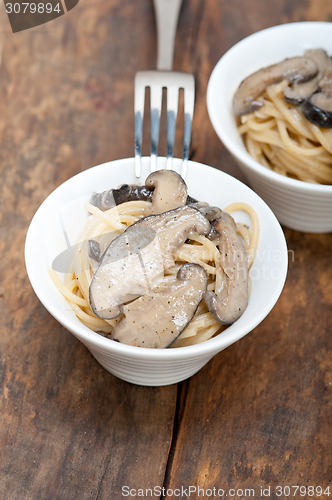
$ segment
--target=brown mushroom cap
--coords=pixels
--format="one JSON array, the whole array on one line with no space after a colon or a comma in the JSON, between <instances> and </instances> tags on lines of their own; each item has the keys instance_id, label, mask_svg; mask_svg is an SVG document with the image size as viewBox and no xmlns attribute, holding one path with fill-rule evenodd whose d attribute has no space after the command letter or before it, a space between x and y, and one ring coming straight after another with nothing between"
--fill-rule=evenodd
<instances>
[{"instance_id":1,"label":"brown mushroom cap","mask_svg":"<svg viewBox=\"0 0 332 500\"><path fill-rule=\"evenodd\" d=\"M249 76L241 83L234 96L233 101L233 110L236 115L243 115L254 111L262 106L262 102L256 100L263 92L265 88L272 84L277 83L285 79L290 82L297 82L306 81L314 77L318 73L318 68L314 60L308 57L300 56L288 58L276 64L260 69Z\"/></svg>"},{"instance_id":2,"label":"brown mushroom cap","mask_svg":"<svg viewBox=\"0 0 332 500\"><path fill-rule=\"evenodd\" d=\"M304 103L301 108L303 115L310 121L316 125L323 128L332 128L332 71L330 71L325 73L324 77L319 81L319 91L315 93L306 101Z\"/></svg>"},{"instance_id":3,"label":"brown mushroom cap","mask_svg":"<svg viewBox=\"0 0 332 500\"><path fill-rule=\"evenodd\" d=\"M145 186L122 184L119 188L115 189L109 189L101 192L93 193L89 202L101 210L106 210L125 202L132 201L142 200L143 201L151 201L153 194L153 190L149 189Z\"/></svg>"},{"instance_id":4,"label":"brown mushroom cap","mask_svg":"<svg viewBox=\"0 0 332 500\"><path fill-rule=\"evenodd\" d=\"M136 346L150 348L165 348L172 344L189 323L193 317L207 287L208 279L206 272L202 267L196 264L190 263L182 266L178 271L176 282L168 286L157 287L150 292L127 305L123 309L124 316L114 328L112 332L111 338L123 343Z\"/></svg>"}]
</instances>

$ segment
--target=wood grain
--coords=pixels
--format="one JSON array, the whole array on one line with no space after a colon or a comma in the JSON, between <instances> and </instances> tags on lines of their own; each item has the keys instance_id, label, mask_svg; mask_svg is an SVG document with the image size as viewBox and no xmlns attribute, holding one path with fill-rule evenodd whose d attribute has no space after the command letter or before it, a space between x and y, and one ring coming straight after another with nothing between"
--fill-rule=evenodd
<instances>
[{"instance_id":1,"label":"wood grain","mask_svg":"<svg viewBox=\"0 0 332 500\"><path fill-rule=\"evenodd\" d=\"M258 491L261 486L275 490L277 485L328 485L331 471L331 426L330 417L332 408L331 391L332 372L331 353L332 344L330 327L332 299L331 286L332 272L330 263L331 253L331 240L324 236L304 235L287 229L286 233L290 256L288 279L282 295L272 312L252 333L217 356L202 371L187 382L187 390L182 417L178 424L177 438L173 445L167 477L167 486L172 489L179 484L194 484L207 489L217 486L226 489L252 488ZM315 246L315 259L310 257Z\"/></svg>"},{"instance_id":2,"label":"wood grain","mask_svg":"<svg viewBox=\"0 0 332 500\"><path fill-rule=\"evenodd\" d=\"M133 155L133 80L136 70L154 68L156 56L154 14L151 0L86 0L64 16L40 27L13 34L6 18L2 17L3 57L0 73L0 221L1 225L0 298L1 329L0 344L0 500L66 499L122 499L121 486L152 488L157 485L169 488L196 484L202 487L239 488L296 484L329 485L331 466L331 304L332 300L331 235L308 235L285 229L290 255L289 275L282 296L269 316L249 335L214 358L201 372L180 385L161 388L136 387L115 378L97 364L88 351L56 322L39 303L28 282L24 265L24 242L28 225L37 207L52 190L69 177L93 165ZM276 0L272 3L264 0L193 0L183 3L177 34L174 68L195 73L197 89L191 158L243 178L211 127L206 110L206 87L213 67L224 52L242 38L258 30L279 23L307 20L332 21L332 5L324 0Z\"/></svg>"},{"instance_id":3,"label":"wood grain","mask_svg":"<svg viewBox=\"0 0 332 500\"><path fill-rule=\"evenodd\" d=\"M171 440L176 400L176 387L156 388L136 387L116 379L97 364L85 347L65 331L41 306L30 287L25 271L23 250L26 230L37 207L54 188L69 177L88 167L113 159L133 155L133 75L135 71L134 44L127 35L135 11L131 2L112 2L106 5L100 1L76 7L70 14L41 28L16 34L6 30L0 86L1 100L3 104L1 118L1 249L3 256L0 272L1 286L1 413L0 446L1 451L0 498L33 500L38 499L115 498L123 486L138 481L146 485L162 484ZM142 4L143 9L153 15L153 10Z\"/></svg>"}]
</instances>

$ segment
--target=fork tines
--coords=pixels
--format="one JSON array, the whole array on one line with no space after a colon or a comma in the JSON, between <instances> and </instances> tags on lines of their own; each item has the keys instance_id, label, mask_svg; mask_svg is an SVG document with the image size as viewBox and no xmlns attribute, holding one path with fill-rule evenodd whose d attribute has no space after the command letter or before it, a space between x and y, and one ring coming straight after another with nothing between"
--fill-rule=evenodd
<instances>
[{"instance_id":1,"label":"fork tines","mask_svg":"<svg viewBox=\"0 0 332 500\"><path fill-rule=\"evenodd\" d=\"M193 75L188 73L169 71L142 71L135 74L135 172L137 177L140 177L141 171L141 155L145 94L145 88L150 87L151 127L151 171L155 171L157 167L157 160L158 150L160 117L162 105L162 94L164 87L167 91L167 155L166 168L171 170L172 166L173 152L178 108L179 90L183 88L184 94L184 128L183 147L182 178L186 175L190 141L192 120L193 116L195 92L195 84Z\"/></svg>"}]
</instances>

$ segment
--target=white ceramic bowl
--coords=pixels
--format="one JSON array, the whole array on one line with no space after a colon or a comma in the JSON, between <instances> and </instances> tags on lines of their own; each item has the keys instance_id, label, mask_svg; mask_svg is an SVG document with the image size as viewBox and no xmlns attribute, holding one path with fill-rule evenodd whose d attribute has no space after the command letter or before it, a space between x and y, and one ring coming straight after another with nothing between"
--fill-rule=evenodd
<instances>
[{"instance_id":1,"label":"white ceramic bowl","mask_svg":"<svg viewBox=\"0 0 332 500\"><path fill-rule=\"evenodd\" d=\"M314 22L305 22L280 25L256 33L246 38L235 45L219 60L210 77L207 94L207 103L209 115L213 126L218 136L233 156L252 187L270 206L281 223L290 228L302 231L315 233L332 231L332 185L317 185L288 178L272 171L260 164L249 155L237 130L234 116L232 110L232 98L238 86L242 80L253 72L265 66L278 62L287 57L303 54L304 50L311 48L323 48L332 56L332 23Z\"/></svg>"},{"instance_id":2,"label":"white ceramic bowl","mask_svg":"<svg viewBox=\"0 0 332 500\"><path fill-rule=\"evenodd\" d=\"M187 181L189 193L194 197L224 207L230 203L241 200L254 207L259 217L260 227L260 236L257 257L251 269L252 291L247 309L241 318L220 335L199 345L172 349L148 349L121 344L95 333L82 324L76 317L49 277L48 272L55 257L69 246L74 245L88 218L83 206L89 199L93 191L100 191L126 183L137 183L134 173L134 159L124 159L104 164L84 171L59 186L43 203L36 212L27 233L25 251L26 267L31 284L40 300L49 312L67 329L86 345L93 355L105 369L122 379L140 385L160 386L178 382L194 374L216 354L248 333L266 317L276 302L282 290L287 272L287 249L283 233L277 220L267 205L248 187L234 178L220 171L198 163L189 162ZM149 159L143 158L142 178L138 182L142 184L149 172ZM247 214L239 212L235 218L248 223ZM180 171L181 160L175 160L175 170ZM164 159L159 159L159 168L162 168Z\"/></svg>"}]
</instances>

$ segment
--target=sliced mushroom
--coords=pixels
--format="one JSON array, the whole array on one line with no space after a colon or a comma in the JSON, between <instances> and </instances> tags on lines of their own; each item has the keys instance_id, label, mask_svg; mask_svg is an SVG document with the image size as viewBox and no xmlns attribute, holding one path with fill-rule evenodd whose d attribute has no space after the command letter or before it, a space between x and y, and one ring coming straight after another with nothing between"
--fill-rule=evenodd
<instances>
[{"instance_id":1,"label":"sliced mushroom","mask_svg":"<svg viewBox=\"0 0 332 500\"><path fill-rule=\"evenodd\" d=\"M101 210L106 210L122 203L130 201L135 201L139 200L146 201L151 201L153 194L153 190L149 189L145 186L124 184L117 189L110 189L105 191L92 194L91 198L90 203L95 206Z\"/></svg>"},{"instance_id":2,"label":"sliced mushroom","mask_svg":"<svg viewBox=\"0 0 332 500\"><path fill-rule=\"evenodd\" d=\"M111 319L117 317L121 312L122 303L136 298L149 290L149 280L156 280L163 275L163 266L158 254L159 248L156 238L156 233L153 229L142 226L125 232L112 241L102 257L90 283L89 294L90 305L93 311L100 317L104 319Z\"/></svg>"},{"instance_id":3,"label":"sliced mushroom","mask_svg":"<svg viewBox=\"0 0 332 500\"><path fill-rule=\"evenodd\" d=\"M201 208L205 208L209 206L210 205L206 202L198 201L197 200L190 202L189 203L187 199L187 204L189 204L194 207L200 210Z\"/></svg>"},{"instance_id":4,"label":"sliced mushroom","mask_svg":"<svg viewBox=\"0 0 332 500\"><path fill-rule=\"evenodd\" d=\"M111 338L123 343L136 346L150 348L165 348L172 344L190 322L194 315L207 287L208 279L205 270L199 265L190 263L182 266L178 271L176 282L168 286L157 287L152 291L123 307L124 316L114 328L112 332Z\"/></svg>"},{"instance_id":5,"label":"sliced mushroom","mask_svg":"<svg viewBox=\"0 0 332 500\"><path fill-rule=\"evenodd\" d=\"M264 104L256 99L263 93L265 88L284 79L292 83L304 82L314 77L318 73L318 68L314 60L308 57L296 57L288 58L276 64L260 69L243 80L236 92L233 99L233 109L236 115L241 115L253 112Z\"/></svg>"},{"instance_id":6,"label":"sliced mushroom","mask_svg":"<svg viewBox=\"0 0 332 500\"><path fill-rule=\"evenodd\" d=\"M219 221L222 220L227 221L231 224L235 224L234 220L228 213L217 207L211 207L209 208L216 209L209 212L208 211L208 215L206 215L211 224L211 228L209 233L207 236L208 239L213 240L217 239L220 235L219 229Z\"/></svg>"},{"instance_id":7,"label":"sliced mushroom","mask_svg":"<svg viewBox=\"0 0 332 500\"><path fill-rule=\"evenodd\" d=\"M217 219L221 217L224 213L219 207L215 206L211 206L207 203L205 202L194 202L196 203L191 203L190 205L196 208L208 219L210 223ZM213 239L214 233L213 227L211 224L211 229L210 234L206 236L210 239Z\"/></svg>"},{"instance_id":8,"label":"sliced mushroom","mask_svg":"<svg viewBox=\"0 0 332 500\"><path fill-rule=\"evenodd\" d=\"M208 206L210 205L206 206L203 206L199 208L199 209L207 218L210 222L214 221L216 219L220 218L224 212L218 207L214 206Z\"/></svg>"},{"instance_id":9,"label":"sliced mushroom","mask_svg":"<svg viewBox=\"0 0 332 500\"><path fill-rule=\"evenodd\" d=\"M234 219L228 214L224 212L222 217L213 222L215 231L219 236L219 248L221 264L225 274L225 282L223 287L215 293L211 291L205 292L204 299L210 312L217 321L223 324L230 324L237 320L243 313L247 306L248 300L248 269L247 256L242 237L238 233Z\"/></svg>"},{"instance_id":10,"label":"sliced mushroom","mask_svg":"<svg viewBox=\"0 0 332 500\"><path fill-rule=\"evenodd\" d=\"M319 91L315 93L302 105L301 109L304 116L310 121L319 127L328 128L332 128L332 71L326 73L319 83Z\"/></svg>"},{"instance_id":11,"label":"sliced mushroom","mask_svg":"<svg viewBox=\"0 0 332 500\"><path fill-rule=\"evenodd\" d=\"M136 225L141 224L147 227L150 227L156 231L159 243L162 250L162 256L165 270L174 265L174 255L178 247L185 242L192 232L202 235L208 235L211 228L210 224L206 217L198 210L191 206L187 205L170 211L159 214L148 216L136 223Z\"/></svg>"},{"instance_id":12,"label":"sliced mushroom","mask_svg":"<svg viewBox=\"0 0 332 500\"><path fill-rule=\"evenodd\" d=\"M152 214L156 214L168 211L182 206L186 204L187 196L187 187L185 182L179 174L171 170L159 170L151 173L147 178L145 184L146 188L149 189L154 188L152 199L152 204L150 212Z\"/></svg>"},{"instance_id":13,"label":"sliced mushroom","mask_svg":"<svg viewBox=\"0 0 332 500\"><path fill-rule=\"evenodd\" d=\"M98 316L104 319L111 319L120 315L124 302L134 299L150 290L163 275L164 270L174 266L174 254L176 250L187 238L193 232L206 235L210 230L210 223L198 210L190 206L184 206L161 214L147 216L127 228L125 232L113 240L103 255L94 274L90 285L89 294L91 308Z\"/></svg>"},{"instance_id":14,"label":"sliced mushroom","mask_svg":"<svg viewBox=\"0 0 332 500\"><path fill-rule=\"evenodd\" d=\"M284 96L286 101L294 104L298 105L308 98L318 89L319 83L322 79L326 73L332 70L332 62L325 50L321 49L310 49L305 51L304 55L314 60L318 68L318 72L316 76L312 78L305 82L294 83L292 86L289 86L284 89Z\"/></svg>"},{"instance_id":15,"label":"sliced mushroom","mask_svg":"<svg viewBox=\"0 0 332 500\"><path fill-rule=\"evenodd\" d=\"M186 198L183 193L187 192L187 187L183 179L174 171L161 170L153 173L147 177L145 186L132 184L134 185L124 184L116 189L111 189L100 192L93 193L90 200L91 204L104 211L115 206L125 202L141 200L142 201L148 201L153 203L153 210L157 210L160 204L162 211L166 211L187 204L193 204L198 201L187 194ZM162 213L156 211L155 213Z\"/></svg>"}]
</instances>

